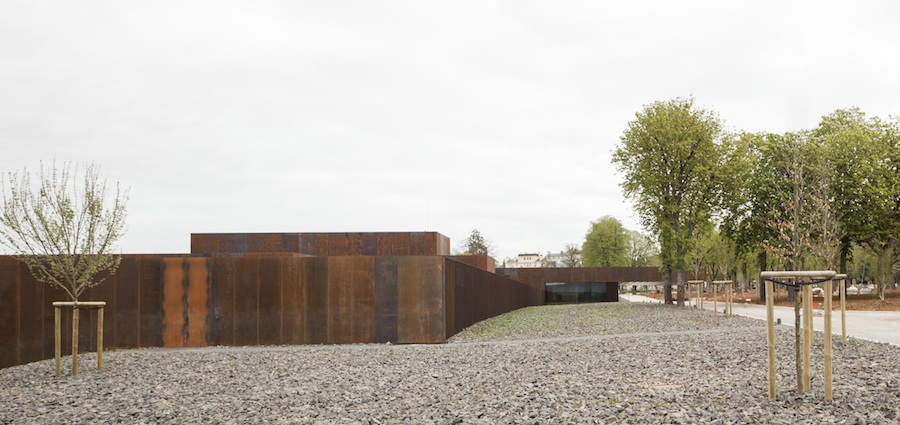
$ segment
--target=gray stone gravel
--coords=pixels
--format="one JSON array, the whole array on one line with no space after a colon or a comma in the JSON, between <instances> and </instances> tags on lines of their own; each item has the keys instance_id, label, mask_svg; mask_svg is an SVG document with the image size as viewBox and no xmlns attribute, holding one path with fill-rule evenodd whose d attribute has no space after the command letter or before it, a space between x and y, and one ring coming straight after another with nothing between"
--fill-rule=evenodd
<instances>
[{"instance_id":1,"label":"gray stone gravel","mask_svg":"<svg viewBox=\"0 0 900 425\"><path fill-rule=\"evenodd\" d=\"M124 350L105 353L103 372L91 368L92 354L79 356L82 372L76 377L53 378L52 360L0 370L0 423L134 423L155 424L230 423L440 423L607 423L614 424L673 423L795 423L900 424L900 347L854 340L845 347L835 342L834 403L822 402L821 334L813 351L813 392L801 396L794 393L792 330L783 327L778 330L778 398L767 401L765 328L760 321L743 318L713 318L711 313L658 305L621 303L536 308L494 319L500 324L483 323L455 337L449 344L425 346L370 345L239 348L192 350Z\"/></svg>"}]
</instances>

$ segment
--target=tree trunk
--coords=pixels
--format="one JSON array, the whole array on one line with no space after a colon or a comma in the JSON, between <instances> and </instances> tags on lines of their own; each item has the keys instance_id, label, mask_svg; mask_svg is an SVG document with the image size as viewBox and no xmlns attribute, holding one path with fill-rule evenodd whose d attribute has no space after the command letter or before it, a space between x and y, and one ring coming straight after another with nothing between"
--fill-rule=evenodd
<instances>
[{"instance_id":1,"label":"tree trunk","mask_svg":"<svg viewBox=\"0 0 900 425\"><path fill-rule=\"evenodd\" d=\"M679 270L676 272L677 280L677 305L681 307L685 305L685 273L683 270Z\"/></svg>"},{"instance_id":2,"label":"tree trunk","mask_svg":"<svg viewBox=\"0 0 900 425\"><path fill-rule=\"evenodd\" d=\"M767 254L764 248L759 252L758 257L760 273L767 269ZM766 299L766 286L763 281L760 274L758 277L757 284L760 297L759 298L761 302Z\"/></svg>"},{"instance_id":3,"label":"tree trunk","mask_svg":"<svg viewBox=\"0 0 900 425\"><path fill-rule=\"evenodd\" d=\"M673 304L672 289L672 275L671 268L667 267L666 269L664 289L663 288L664 296L664 302L669 305Z\"/></svg>"},{"instance_id":4,"label":"tree trunk","mask_svg":"<svg viewBox=\"0 0 900 425\"><path fill-rule=\"evenodd\" d=\"M803 393L804 384L803 377L803 359L801 353L801 339L800 298L797 294L797 288L789 288L789 294L794 294L795 326L795 355L796 373L798 393Z\"/></svg>"},{"instance_id":5,"label":"tree trunk","mask_svg":"<svg viewBox=\"0 0 900 425\"><path fill-rule=\"evenodd\" d=\"M844 236L841 240L840 254L839 263L839 273L846 274L847 270L847 261L851 246L849 236Z\"/></svg>"}]
</instances>

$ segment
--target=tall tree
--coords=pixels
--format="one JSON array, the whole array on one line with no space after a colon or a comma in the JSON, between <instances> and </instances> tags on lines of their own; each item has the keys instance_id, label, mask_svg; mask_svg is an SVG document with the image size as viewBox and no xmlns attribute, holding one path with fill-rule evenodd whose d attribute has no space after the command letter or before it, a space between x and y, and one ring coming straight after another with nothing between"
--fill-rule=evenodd
<instances>
[{"instance_id":1,"label":"tall tree","mask_svg":"<svg viewBox=\"0 0 900 425\"><path fill-rule=\"evenodd\" d=\"M604 267L625 266L629 264L626 256L627 242L627 231L619 220L611 216L605 216L596 221L593 221L586 235L582 247L583 265L590 267Z\"/></svg>"},{"instance_id":2,"label":"tall tree","mask_svg":"<svg viewBox=\"0 0 900 425\"><path fill-rule=\"evenodd\" d=\"M693 99L676 99L667 101L659 101L644 107L628 125L613 155L613 161L624 176L622 187L626 197L634 199L640 207L639 212L644 227L653 231L659 240L664 267L670 268L675 274L678 287L678 304L683 306L685 291L685 271L688 266L687 255L693 248L693 235L698 224L708 222L721 199L725 174L722 169L727 165L726 160L731 157L730 148L724 139L719 118L711 111L696 107ZM667 293L671 291L671 286L667 285Z\"/></svg>"},{"instance_id":3,"label":"tall tree","mask_svg":"<svg viewBox=\"0 0 900 425\"><path fill-rule=\"evenodd\" d=\"M824 117L812 134L823 148L825 157L831 166L830 178L835 209L846 232L841 241L840 254L840 271L847 272L846 264L853 244L865 245L884 261L892 261L883 253L894 252L893 261L900 261L896 256L900 248L900 174L900 128L897 119L884 121L876 117L867 117L865 113L856 108L838 110ZM882 298L884 286L891 280L887 275L879 281L879 294Z\"/></svg>"},{"instance_id":4,"label":"tall tree","mask_svg":"<svg viewBox=\"0 0 900 425\"><path fill-rule=\"evenodd\" d=\"M646 266L650 263L651 257L657 254L656 248L652 239L648 236L638 231L632 230L627 230L627 243L626 252L629 262L629 267L641 267Z\"/></svg>"},{"instance_id":5,"label":"tall tree","mask_svg":"<svg viewBox=\"0 0 900 425\"><path fill-rule=\"evenodd\" d=\"M48 168L41 164L37 182L32 182L32 175L26 169L10 173L2 180L2 210L0 214L0 242L11 250L26 265L37 280L63 289L75 303L84 290L99 284L114 273L120 262L120 256L113 253L117 240L124 234L127 193L116 184L114 194L108 191L106 181L101 179L98 166L91 164L86 166L82 174L72 164L64 164L58 167L54 161Z\"/></svg>"}]
</instances>

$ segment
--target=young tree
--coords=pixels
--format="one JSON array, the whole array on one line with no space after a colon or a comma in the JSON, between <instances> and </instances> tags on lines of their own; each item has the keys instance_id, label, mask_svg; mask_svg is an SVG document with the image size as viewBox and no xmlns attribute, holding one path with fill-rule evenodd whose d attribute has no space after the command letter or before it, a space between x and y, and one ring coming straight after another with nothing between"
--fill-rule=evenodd
<instances>
[{"instance_id":1,"label":"young tree","mask_svg":"<svg viewBox=\"0 0 900 425\"><path fill-rule=\"evenodd\" d=\"M582 246L583 264L589 267L606 267L625 266L629 263L626 256L627 242L627 231L618 219L611 216L605 216L596 221L593 221L585 237L585 241Z\"/></svg>"},{"instance_id":2,"label":"young tree","mask_svg":"<svg viewBox=\"0 0 900 425\"><path fill-rule=\"evenodd\" d=\"M688 266L687 256L693 248L693 236L697 225L709 221L721 199L724 180L729 177L723 169L732 156L731 147L722 137L721 122L713 112L695 107L693 99L678 99L650 104L636 114L636 119L629 123L613 155L613 161L624 176L622 187L626 197L636 200L644 227L653 231L659 240L664 267L674 272L678 286L678 304L683 306L685 291L685 271ZM671 291L671 286L667 286L667 293Z\"/></svg>"},{"instance_id":3,"label":"young tree","mask_svg":"<svg viewBox=\"0 0 900 425\"><path fill-rule=\"evenodd\" d=\"M61 288L76 302L85 289L98 285L115 272L120 262L120 256L113 254L116 241L124 234L127 194L116 184L114 194L108 192L106 180L101 179L98 166L92 164L86 165L82 174L70 164L57 165L55 161L48 168L41 164L37 185L32 184L32 174L25 169L8 173L5 179L0 179L3 196L0 214L0 242L9 249L26 265L37 280Z\"/></svg>"}]
</instances>

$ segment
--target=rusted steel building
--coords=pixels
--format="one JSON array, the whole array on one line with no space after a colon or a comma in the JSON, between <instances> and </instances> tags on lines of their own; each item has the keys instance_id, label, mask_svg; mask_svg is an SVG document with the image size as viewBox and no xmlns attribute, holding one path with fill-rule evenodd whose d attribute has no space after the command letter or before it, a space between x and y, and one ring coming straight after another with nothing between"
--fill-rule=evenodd
<instances>
[{"instance_id":1,"label":"rusted steel building","mask_svg":"<svg viewBox=\"0 0 900 425\"><path fill-rule=\"evenodd\" d=\"M589 283L593 289L603 285L603 301L617 301L618 280L652 280L656 269L564 269L494 270L492 258L474 256L450 257L450 239L436 232L410 233L289 233L267 234L192 234L190 254L162 255L125 255L116 274L104 283L83 293L81 299L106 301L103 344L108 347L200 347L214 345L340 344L347 343L440 343L478 321L516 309L544 303L546 283ZM53 301L66 300L64 291L36 282L26 267L13 257L0 257L0 357L0 368L53 357ZM79 323L79 346L86 351L96 350L96 313L86 311ZM70 339L71 315L63 315L63 338Z\"/></svg>"}]
</instances>

